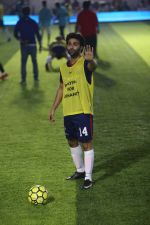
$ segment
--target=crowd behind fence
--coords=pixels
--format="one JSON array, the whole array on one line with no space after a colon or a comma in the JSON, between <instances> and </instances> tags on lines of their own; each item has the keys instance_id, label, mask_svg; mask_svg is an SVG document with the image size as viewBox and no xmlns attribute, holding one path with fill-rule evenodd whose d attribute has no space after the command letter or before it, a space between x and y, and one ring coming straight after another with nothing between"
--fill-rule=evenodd
<instances>
[{"instance_id":1,"label":"crowd behind fence","mask_svg":"<svg viewBox=\"0 0 150 225\"><path fill-rule=\"evenodd\" d=\"M141 0L137 1L137 4L134 4L132 7L127 0L114 0L110 1L106 0L92 0L91 3L91 7L93 11L98 12L105 12L120 11L124 11L143 10L150 10L150 0ZM38 14L38 13L40 9L40 5L37 9L37 7L35 7L35 2L34 4L29 0L23 0L5 1L2 0L2 4L4 5L5 13L6 14L11 15L15 15L20 13L22 7L26 5L29 5L31 9L31 12L34 16L34 14ZM72 13L72 15L76 15L77 14L81 11L82 7L82 2L77 0L63 0L65 1L60 1L62 5L63 5L67 8L69 7ZM50 3L49 6L54 13L55 15L55 10L53 6L52 8ZM50 2L47 0L48 4Z\"/></svg>"}]
</instances>

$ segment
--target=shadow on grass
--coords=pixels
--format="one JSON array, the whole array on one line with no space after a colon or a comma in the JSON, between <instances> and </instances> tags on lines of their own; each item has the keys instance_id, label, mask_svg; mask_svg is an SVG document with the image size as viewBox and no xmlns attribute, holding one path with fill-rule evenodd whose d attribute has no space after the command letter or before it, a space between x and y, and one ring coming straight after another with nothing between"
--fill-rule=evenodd
<instances>
[{"instance_id":1,"label":"shadow on grass","mask_svg":"<svg viewBox=\"0 0 150 225\"><path fill-rule=\"evenodd\" d=\"M7 80L7 79L3 80L0 80L0 84L1 86L6 84Z\"/></svg>"},{"instance_id":2,"label":"shadow on grass","mask_svg":"<svg viewBox=\"0 0 150 225\"><path fill-rule=\"evenodd\" d=\"M53 196L49 196L47 202L47 204L50 204L55 201L55 198Z\"/></svg>"},{"instance_id":3,"label":"shadow on grass","mask_svg":"<svg viewBox=\"0 0 150 225\"><path fill-rule=\"evenodd\" d=\"M0 41L0 46L2 46L6 45L6 47L8 42L6 41Z\"/></svg>"},{"instance_id":4,"label":"shadow on grass","mask_svg":"<svg viewBox=\"0 0 150 225\"><path fill-rule=\"evenodd\" d=\"M146 23L145 24L150 26L150 21L145 21L142 23Z\"/></svg>"},{"instance_id":5,"label":"shadow on grass","mask_svg":"<svg viewBox=\"0 0 150 225\"><path fill-rule=\"evenodd\" d=\"M44 96L44 92L41 90L39 85L37 84L36 84L31 88L33 89L28 89L28 87L26 86L21 86L21 91L20 95L15 98L13 103L18 105L18 106L23 108L28 111L30 108L28 107L32 107L31 108L35 106L37 104L41 104L39 103L43 102Z\"/></svg>"},{"instance_id":6,"label":"shadow on grass","mask_svg":"<svg viewBox=\"0 0 150 225\"><path fill-rule=\"evenodd\" d=\"M111 67L111 63L107 61L105 61L101 59L100 60L98 57L97 62L98 67L99 67L104 70L109 70Z\"/></svg>"},{"instance_id":7,"label":"shadow on grass","mask_svg":"<svg viewBox=\"0 0 150 225\"><path fill-rule=\"evenodd\" d=\"M150 147L150 143L145 143L143 145L133 149L125 149L122 151L117 153L117 154L110 157L108 155L108 160L107 160L103 163L99 163L99 161L97 161L95 162L94 173L96 174L103 170L105 171L105 174L101 176L100 176L94 181L97 182L106 179L109 177L113 176L117 173L122 171L122 170L127 168L138 162L149 155L150 153L149 151Z\"/></svg>"},{"instance_id":8,"label":"shadow on grass","mask_svg":"<svg viewBox=\"0 0 150 225\"><path fill-rule=\"evenodd\" d=\"M103 74L96 72L94 74L95 82L94 82L96 87L98 87L105 88L105 89L113 87L116 83L117 82Z\"/></svg>"},{"instance_id":9,"label":"shadow on grass","mask_svg":"<svg viewBox=\"0 0 150 225\"><path fill-rule=\"evenodd\" d=\"M4 66L5 69L5 64L10 60L19 49L19 45L18 41L17 41L13 38L11 38L13 39L9 42L4 41L0 39L0 49L1 47L0 54L0 58L1 62ZM13 34L11 35L13 36Z\"/></svg>"}]
</instances>

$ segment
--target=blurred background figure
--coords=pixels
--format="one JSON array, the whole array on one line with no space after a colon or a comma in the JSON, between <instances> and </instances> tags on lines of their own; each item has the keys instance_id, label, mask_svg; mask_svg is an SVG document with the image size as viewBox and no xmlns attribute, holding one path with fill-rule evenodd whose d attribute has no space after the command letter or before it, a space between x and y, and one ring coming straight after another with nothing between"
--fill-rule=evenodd
<instances>
[{"instance_id":1,"label":"blurred background figure","mask_svg":"<svg viewBox=\"0 0 150 225\"><path fill-rule=\"evenodd\" d=\"M16 7L16 13L19 17L20 18L24 15L22 13L22 9L24 6L24 0L19 0L18 2L17 0Z\"/></svg>"},{"instance_id":2,"label":"blurred background figure","mask_svg":"<svg viewBox=\"0 0 150 225\"><path fill-rule=\"evenodd\" d=\"M58 23L59 27L60 35L61 36L65 39L64 31L66 26L68 15L67 11L65 7L66 6L61 5L58 1L55 5L56 7L55 14L56 12L56 19L58 19Z\"/></svg>"},{"instance_id":3,"label":"blurred background figure","mask_svg":"<svg viewBox=\"0 0 150 225\"><path fill-rule=\"evenodd\" d=\"M40 49L41 51L41 37L39 31L38 25L34 20L29 17L30 12L30 8L28 7L24 7L22 10L23 16L17 23L15 26L14 31L14 35L16 39L20 41L21 57L21 80L20 84L24 85L25 83L26 85L26 65L29 54L30 55L32 60L33 67L34 81L38 81L38 70L37 57L36 38L38 39Z\"/></svg>"},{"instance_id":4,"label":"blurred background figure","mask_svg":"<svg viewBox=\"0 0 150 225\"><path fill-rule=\"evenodd\" d=\"M68 59L70 58L66 50L66 44L64 40L61 36L57 36L59 37L56 37L56 40L50 44L48 49L49 53L49 56L47 57L45 67L47 72L48 71L53 70L52 64L52 60L55 58L60 59L64 58Z\"/></svg>"},{"instance_id":5,"label":"blurred background figure","mask_svg":"<svg viewBox=\"0 0 150 225\"><path fill-rule=\"evenodd\" d=\"M122 11L130 11L130 8L127 1L123 1L122 4Z\"/></svg>"},{"instance_id":6,"label":"blurred background figure","mask_svg":"<svg viewBox=\"0 0 150 225\"><path fill-rule=\"evenodd\" d=\"M7 41L11 41L11 36L9 31L8 30L8 29L4 24L3 18L4 14L4 7L2 3L0 3L0 33L3 37L4 35L4 40Z\"/></svg>"},{"instance_id":7,"label":"blurred background figure","mask_svg":"<svg viewBox=\"0 0 150 225\"><path fill-rule=\"evenodd\" d=\"M96 51L97 45L97 35L100 31L99 22L98 24L98 19L95 12L93 12L90 8L90 1L84 1L83 4L83 10L78 14L77 19L76 25L75 28L75 32L80 32L84 38L85 40L85 44L88 45L92 46L94 49L94 54L97 58L97 49Z\"/></svg>"},{"instance_id":8,"label":"blurred background figure","mask_svg":"<svg viewBox=\"0 0 150 225\"><path fill-rule=\"evenodd\" d=\"M91 7L94 12L99 12L100 8L100 4L99 1L95 0L93 0L91 3Z\"/></svg>"},{"instance_id":9,"label":"blurred background figure","mask_svg":"<svg viewBox=\"0 0 150 225\"><path fill-rule=\"evenodd\" d=\"M0 64L0 80L5 80L8 76L8 75L5 71L3 66L1 62Z\"/></svg>"},{"instance_id":10,"label":"blurred background figure","mask_svg":"<svg viewBox=\"0 0 150 225\"><path fill-rule=\"evenodd\" d=\"M52 13L50 9L47 7L47 3L46 1L42 1L42 8L39 13L39 22L41 33L41 37L43 40L44 31L46 31L47 35L47 43L49 46L50 40L50 36L51 32L50 29L52 17Z\"/></svg>"},{"instance_id":11,"label":"blurred background figure","mask_svg":"<svg viewBox=\"0 0 150 225\"><path fill-rule=\"evenodd\" d=\"M77 14L80 10L80 5L78 0L73 0L72 5L74 15L75 14Z\"/></svg>"},{"instance_id":12,"label":"blurred background figure","mask_svg":"<svg viewBox=\"0 0 150 225\"><path fill-rule=\"evenodd\" d=\"M70 16L74 15L73 14L73 11L71 1L69 0L65 0L64 3L65 8L66 7L68 15L67 18L67 25L68 31L70 34L71 30L70 21Z\"/></svg>"}]
</instances>

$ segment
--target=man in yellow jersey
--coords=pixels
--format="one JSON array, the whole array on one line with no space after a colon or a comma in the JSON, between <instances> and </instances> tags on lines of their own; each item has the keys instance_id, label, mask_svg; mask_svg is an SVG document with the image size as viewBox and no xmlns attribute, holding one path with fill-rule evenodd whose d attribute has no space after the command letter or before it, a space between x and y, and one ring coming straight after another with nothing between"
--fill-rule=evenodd
<instances>
[{"instance_id":1,"label":"man in yellow jersey","mask_svg":"<svg viewBox=\"0 0 150 225\"><path fill-rule=\"evenodd\" d=\"M61 101L62 101L63 105L64 123L65 134L69 144L72 158L76 168L76 172L71 176L66 179L71 180L77 179L84 178L84 182L82 188L85 189L92 187L92 174L94 159L94 150L92 145L93 123L93 72L96 68L96 63L94 60L94 56L93 49L89 45L84 48L84 38L80 34L74 33L69 33L66 38L66 44L67 50L71 57L69 61L60 67L60 83L56 95L55 99L49 114L49 119L51 122L55 121L55 112ZM82 155L82 148L84 152L84 158ZM84 49L84 55L82 53Z\"/></svg>"}]
</instances>

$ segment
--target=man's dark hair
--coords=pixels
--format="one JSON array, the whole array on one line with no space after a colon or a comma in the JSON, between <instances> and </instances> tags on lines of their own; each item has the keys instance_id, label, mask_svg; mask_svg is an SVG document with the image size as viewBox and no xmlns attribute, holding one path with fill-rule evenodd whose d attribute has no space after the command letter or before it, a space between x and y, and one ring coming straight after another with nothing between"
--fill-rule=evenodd
<instances>
[{"instance_id":1,"label":"man's dark hair","mask_svg":"<svg viewBox=\"0 0 150 225\"><path fill-rule=\"evenodd\" d=\"M89 8L91 4L91 2L89 1L84 1L83 4L83 9L89 9Z\"/></svg>"},{"instance_id":2,"label":"man's dark hair","mask_svg":"<svg viewBox=\"0 0 150 225\"><path fill-rule=\"evenodd\" d=\"M84 47L85 43L85 41L82 35L77 33L69 33L66 38L66 42L68 45L69 40L73 38L73 39L77 39L80 43L80 46Z\"/></svg>"},{"instance_id":3,"label":"man's dark hair","mask_svg":"<svg viewBox=\"0 0 150 225\"><path fill-rule=\"evenodd\" d=\"M30 7L27 6L22 8L22 12L24 16L28 16L30 13Z\"/></svg>"}]
</instances>

